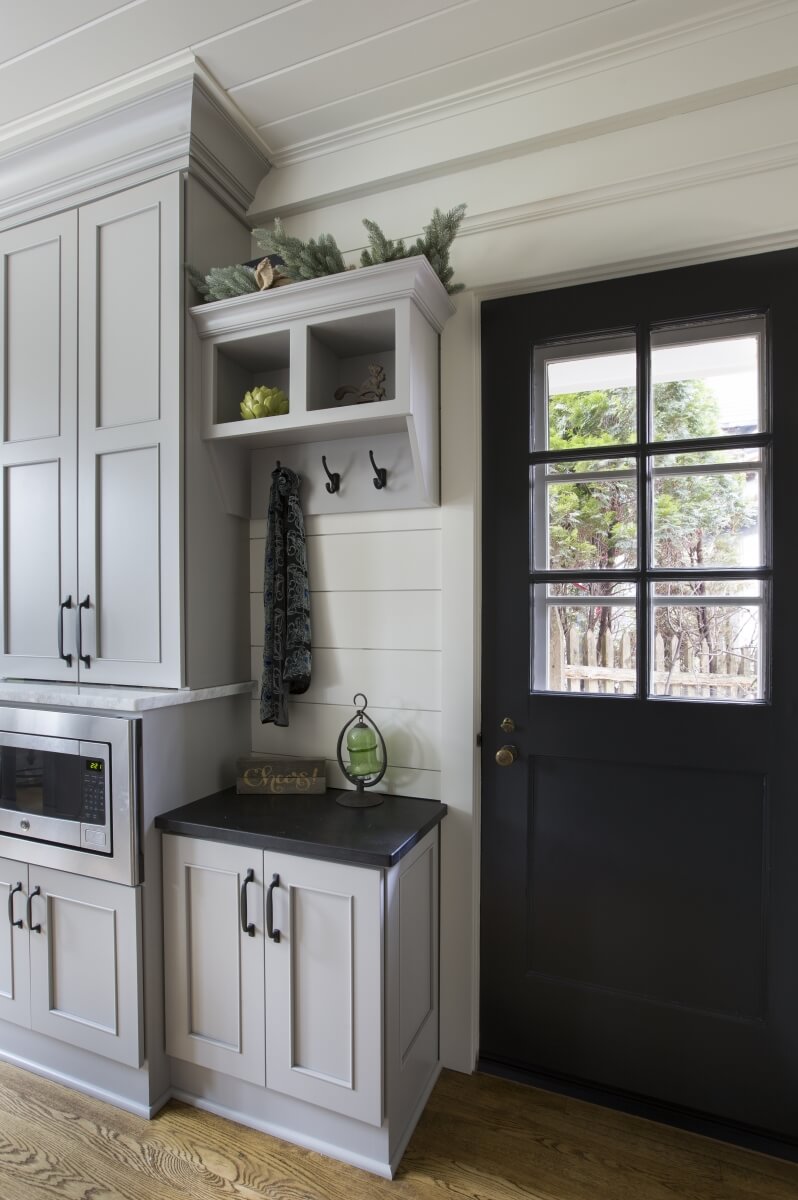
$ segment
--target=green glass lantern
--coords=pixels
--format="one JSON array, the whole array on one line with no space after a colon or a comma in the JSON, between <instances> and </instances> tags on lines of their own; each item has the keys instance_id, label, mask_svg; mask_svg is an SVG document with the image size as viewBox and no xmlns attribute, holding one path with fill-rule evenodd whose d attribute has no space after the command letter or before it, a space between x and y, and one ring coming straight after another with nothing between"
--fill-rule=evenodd
<instances>
[{"instance_id":1,"label":"green glass lantern","mask_svg":"<svg viewBox=\"0 0 798 1200\"><path fill-rule=\"evenodd\" d=\"M366 716L367 696L359 692L352 698L357 712L342 728L337 745L337 761L345 777L356 786L354 791L342 791L336 798L338 804L347 807L374 807L384 802L379 794L366 795L365 789L373 786L383 778L387 765L387 754L384 740L379 729L370 717ZM342 753L345 740L348 757L348 766L344 761Z\"/></svg>"}]
</instances>

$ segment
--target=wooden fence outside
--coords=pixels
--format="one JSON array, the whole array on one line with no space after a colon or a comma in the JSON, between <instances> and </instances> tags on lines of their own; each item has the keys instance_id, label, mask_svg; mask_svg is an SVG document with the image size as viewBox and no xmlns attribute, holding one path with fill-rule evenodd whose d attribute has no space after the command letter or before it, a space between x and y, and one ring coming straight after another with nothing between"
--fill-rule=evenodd
<instances>
[{"instance_id":1,"label":"wooden fence outside","mask_svg":"<svg viewBox=\"0 0 798 1200\"><path fill-rule=\"evenodd\" d=\"M759 696L755 648L733 649L726 638L721 649L712 653L705 639L697 652L689 641L675 637L666 639L658 633L655 638L653 683L655 693L661 695L716 698L749 699ZM634 694L636 689L635 650L631 634L627 630L617 639L607 629L600 639L594 634L581 634L573 626L565 633L556 610L552 610L549 641L549 689L553 691L617 694Z\"/></svg>"}]
</instances>

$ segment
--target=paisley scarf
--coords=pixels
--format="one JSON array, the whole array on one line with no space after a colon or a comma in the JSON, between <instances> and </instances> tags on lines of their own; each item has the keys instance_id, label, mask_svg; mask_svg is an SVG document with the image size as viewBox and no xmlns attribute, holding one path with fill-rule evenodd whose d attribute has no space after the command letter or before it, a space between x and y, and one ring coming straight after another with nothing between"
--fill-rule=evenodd
<instances>
[{"instance_id":1,"label":"paisley scarf","mask_svg":"<svg viewBox=\"0 0 798 1200\"><path fill-rule=\"evenodd\" d=\"M264 643L260 711L261 722L285 726L289 724L288 695L304 693L309 688L311 679L311 635L308 578L303 514L299 502L300 477L290 469L278 466L273 472L269 502L264 574Z\"/></svg>"}]
</instances>

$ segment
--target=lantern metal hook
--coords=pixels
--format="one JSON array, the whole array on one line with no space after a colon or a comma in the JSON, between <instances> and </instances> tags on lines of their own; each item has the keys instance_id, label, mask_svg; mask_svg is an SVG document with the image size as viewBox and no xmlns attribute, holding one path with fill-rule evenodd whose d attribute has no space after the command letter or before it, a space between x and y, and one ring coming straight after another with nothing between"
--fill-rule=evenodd
<instances>
[{"instance_id":1,"label":"lantern metal hook","mask_svg":"<svg viewBox=\"0 0 798 1200\"><path fill-rule=\"evenodd\" d=\"M339 491L341 478L340 473L330 471L327 464L326 456L322 455L322 463L329 481L325 486L328 493L333 494Z\"/></svg>"},{"instance_id":2,"label":"lantern metal hook","mask_svg":"<svg viewBox=\"0 0 798 1200\"><path fill-rule=\"evenodd\" d=\"M382 489L386 487L387 479L387 469L377 467L372 450L369 450L369 455L372 467L375 473L375 477L373 481L374 487L378 489Z\"/></svg>"}]
</instances>

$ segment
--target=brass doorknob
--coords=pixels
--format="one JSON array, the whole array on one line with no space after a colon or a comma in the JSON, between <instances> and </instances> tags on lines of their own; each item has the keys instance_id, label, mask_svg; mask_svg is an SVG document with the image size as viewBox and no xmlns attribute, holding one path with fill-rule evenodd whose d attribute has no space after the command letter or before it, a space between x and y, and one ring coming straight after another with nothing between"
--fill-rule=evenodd
<instances>
[{"instance_id":1,"label":"brass doorknob","mask_svg":"<svg viewBox=\"0 0 798 1200\"><path fill-rule=\"evenodd\" d=\"M518 757L518 750L516 746L512 745L504 745L497 750L495 757L496 763L502 767L508 767L512 765Z\"/></svg>"}]
</instances>

